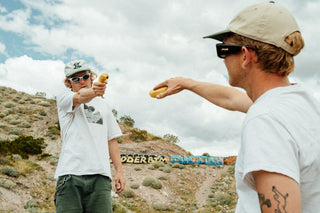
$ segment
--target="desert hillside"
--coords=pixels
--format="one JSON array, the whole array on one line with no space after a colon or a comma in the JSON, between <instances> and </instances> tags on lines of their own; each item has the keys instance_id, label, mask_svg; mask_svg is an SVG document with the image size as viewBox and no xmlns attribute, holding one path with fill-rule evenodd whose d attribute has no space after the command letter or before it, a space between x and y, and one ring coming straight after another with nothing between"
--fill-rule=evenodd
<instances>
[{"instance_id":1,"label":"desert hillside","mask_svg":"<svg viewBox=\"0 0 320 213\"><path fill-rule=\"evenodd\" d=\"M45 98L43 94L32 95L5 87L0 87L0 212L55 212L53 200L56 181L53 177L58 160L61 147L61 141L55 100ZM195 164L187 165L154 160L146 163L123 163L126 182L126 190L119 195L114 194L113 199L114 212L203 212L222 212L229 213L234 212L237 196L235 191L234 170L234 165L221 165L217 166L201 164ZM183 156L193 155L182 148L176 142L153 135L144 130L134 128L134 122L126 122L127 120L134 121L130 116L123 116L118 119L116 111L115 115L124 134L118 141L121 153L127 155L138 155L153 156L157 155L168 156L174 155Z\"/></svg>"}]
</instances>

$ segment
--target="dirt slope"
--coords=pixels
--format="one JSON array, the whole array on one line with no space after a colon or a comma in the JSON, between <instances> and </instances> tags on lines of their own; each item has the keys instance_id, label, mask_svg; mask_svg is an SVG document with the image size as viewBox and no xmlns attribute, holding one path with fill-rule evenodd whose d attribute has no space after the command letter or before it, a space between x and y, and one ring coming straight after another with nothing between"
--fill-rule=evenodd
<instances>
[{"instance_id":1,"label":"dirt slope","mask_svg":"<svg viewBox=\"0 0 320 213\"><path fill-rule=\"evenodd\" d=\"M41 156L29 156L29 159L23 159L19 156L15 155L0 156L0 168L7 166L15 167L19 173L18 177L9 176L0 171L0 212L55 212L53 201L56 181L53 177L56 167L62 143L60 136L47 130L51 126L57 126L58 116L55 101L35 96L4 87L0 87L0 140L12 140L22 135L30 135L36 138L43 137L47 146L43 152L49 154ZM236 198L232 167L228 166L186 165L173 165L169 164L163 165L159 168L152 164L134 164L124 163L123 165L126 181L126 192L120 195L114 195L114 212L159 212L163 211L178 212L219 212L223 209L227 212L233 212ZM122 154L168 155L175 155L187 156L191 154L177 145L159 138L152 140L149 134L147 141L137 143L129 139L131 127L119 124L124 133L122 142L119 146ZM153 188L142 184L145 177L151 177L161 184L161 188ZM112 173L115 174L112 165Z\"/></svg>"}]
</instances>

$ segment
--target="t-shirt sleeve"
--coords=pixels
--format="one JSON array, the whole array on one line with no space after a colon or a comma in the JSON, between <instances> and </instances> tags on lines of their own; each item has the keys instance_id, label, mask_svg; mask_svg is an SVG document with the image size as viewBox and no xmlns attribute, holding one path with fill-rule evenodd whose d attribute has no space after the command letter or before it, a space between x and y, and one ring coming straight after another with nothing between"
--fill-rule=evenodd
<instances>
[{"instance_id":1,"label":"t-shirt sleeve","mask_svg":"<svg viewBox=\"0 0 320 213\"><path fill-rule=\"evenodd\" d=\"M73 97L75 93L74 93L71 91L64 91L64 92L58 95L57 98L57 102L58 110L61 110L66 113L73 112L72 105L73 107Z\"/></svg>"},{"instance_id":2,"label":"t-shirt sleeve","mask_svg":"<svg viewBox=\"0 0 320 213\"><path fill-rule=\"evenodd\" d=\"M243 129L241 149L243 162L242 163L242 179L251 187L255 189L255 185L252 173L254 171L263 170L282 174L292 178L299 183L300 181L298 156L299 154L297 145L285 125L284 125L278 120L267 115L261 115L247 122Z\"/></svg>"},{"instance_id":3,"label":"t-shirt sleeve","mask_svg":"<svg viewBox=\"0 0 320 213\"><path fill-rule=\"evenodd\" d=\"M122 136L122 132L111 110L109 110L107 114L108 130L108 141L118 137Z\"/></svg>"}]
</instances>

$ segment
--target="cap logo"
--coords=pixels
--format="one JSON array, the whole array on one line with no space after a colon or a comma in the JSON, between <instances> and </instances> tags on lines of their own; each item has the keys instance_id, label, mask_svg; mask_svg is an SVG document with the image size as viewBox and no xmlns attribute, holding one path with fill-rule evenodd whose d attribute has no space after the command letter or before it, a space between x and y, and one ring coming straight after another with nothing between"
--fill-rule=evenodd
<instances>
[{"instance_id":1,"label":"cap logo","mask_svg":"<svg viewBox=\"0 0 320 213\"><path fill-rule=\"evenodd\" d=\"M81 67L80 62L76 62L75 64L74 62L74 69L82 68Z\"/></svg>"},{"instance_id":2,"label":"cap logo","mask_svg":"<svg viewBox=\"0 0 320 213\"><path fill-rule=\"evenodd\" d=\"M221 51L229 51L229 49L227 48L221 48Z\"/></svg>"}]
</instances>

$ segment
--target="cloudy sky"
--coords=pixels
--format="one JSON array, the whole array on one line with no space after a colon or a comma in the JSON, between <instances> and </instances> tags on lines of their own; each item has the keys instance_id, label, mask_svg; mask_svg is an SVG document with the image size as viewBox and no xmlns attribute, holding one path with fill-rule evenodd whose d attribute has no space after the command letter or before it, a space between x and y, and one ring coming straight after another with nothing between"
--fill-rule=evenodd
<instances>
[{"instance_id":1,"label":"cloudy sky","mask_svg":"<svg viewBox=\"0 0 320 213\"><path fill-rule=\"evenodd\" d=\"M252 0L123 0L0 0L0 85L10 87L33 94L38 91L46 92L48 98L54 97L63 85L64 73L63 75L64 64L75 59L84 59L99 74L106 72L111 76L105 97L118 112L118 117L129 115L134 119L136 128L143 129L161 137L168 133L178 136L180 140L179 145L196 156L206 152L217 156L236 155L239 148L241 124L245 115L237 112L232 112L216 107L188 91L160 100L150 98L148 92L157 84L171 77L182 76L204 81L228 85L227 74L223 61L216 56L215 41L210 39L202 39L202 37L224 29L236 13L247 6L262 1ZM296 70L290 79L313 89L316 96L320 99L320 55L318 51L320 47L320 20L319 16L320 0L282 0L278 2L294 14L300 27L306 43L305 49L295 58Z\"/></svg>"}]
</instances>

